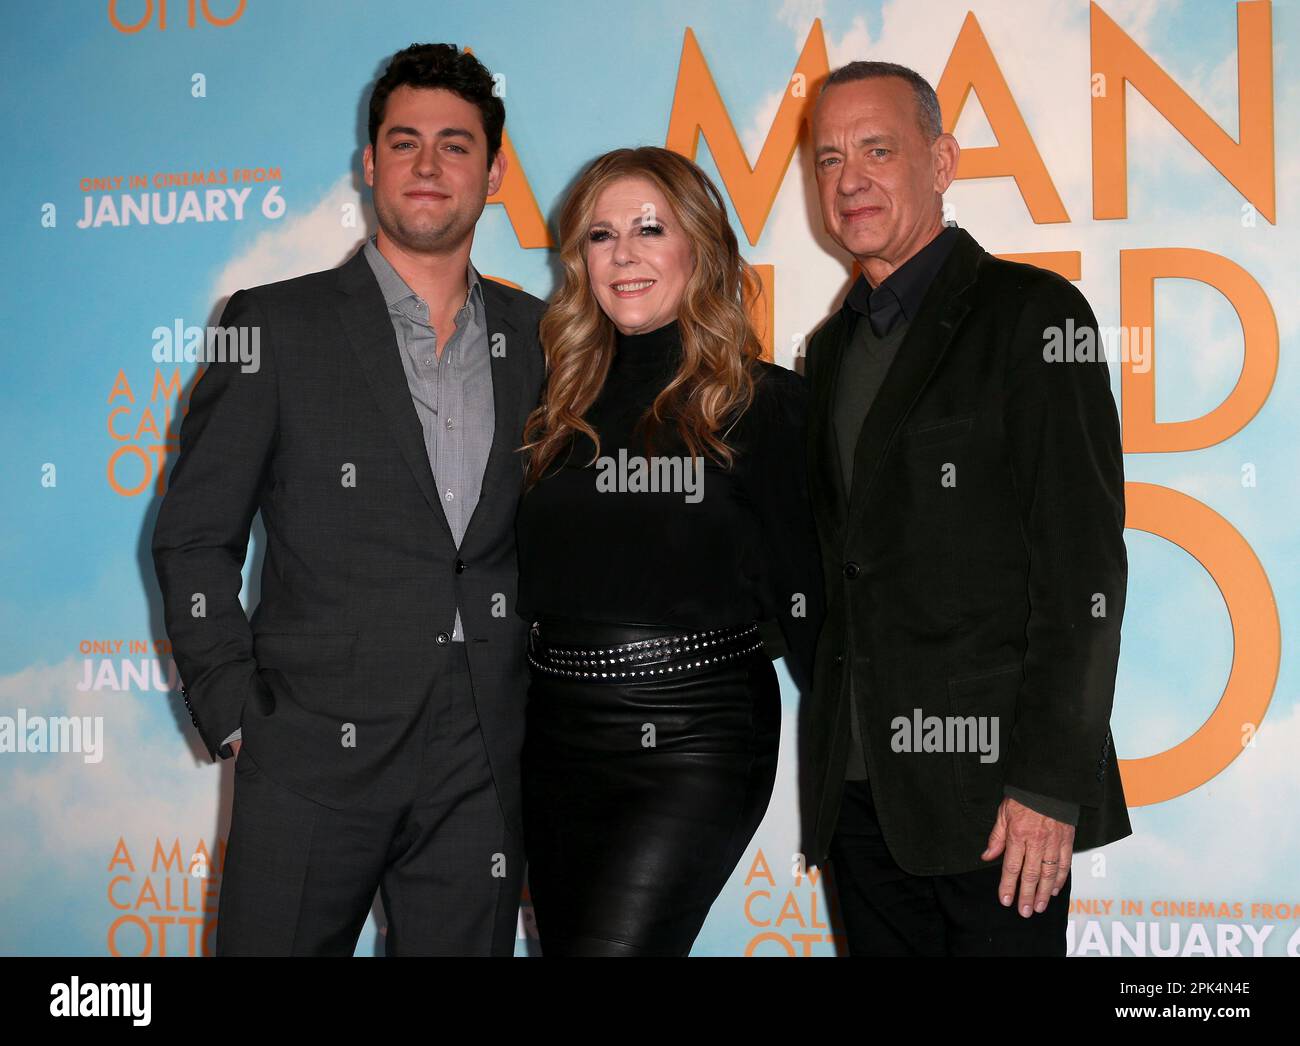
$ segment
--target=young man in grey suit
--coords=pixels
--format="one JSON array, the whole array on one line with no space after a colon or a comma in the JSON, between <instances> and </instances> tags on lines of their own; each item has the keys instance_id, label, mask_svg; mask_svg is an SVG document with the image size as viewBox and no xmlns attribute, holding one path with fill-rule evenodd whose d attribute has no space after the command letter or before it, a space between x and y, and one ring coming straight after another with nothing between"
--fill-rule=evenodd
<instances>
[{"instance_id":1,"label":"young man in grey suit","mask_svg":"<svg viewBox=\"0 0 1300 1046\"><path fill-rule=\"evenodd\" d=\"M260 366L214 362L195 388L152 544L166 617L191 716L211 755L236 756L232 822L222 879L217 954L351 955L378 887L387 913L387 954L512 954L523 869L518 765L526 698L525 624L517 617L514 518L523 475L516 449L544 377L537 332L541 301L480 276L468 259L476 222L504 176L503 107L486 68L451 45L415 45L395 55L372 92L364 177L372 189L380 231L338 269L236 292L220 325L260 328ZM250 523L260 510L268 539L259 604L249 622L238 601Z\"/></svg>"},{"instance_id":2,"label":"young man in grey suit","mask_svg":"<svg viewBox=\"0 0 1300 1046\"><path fill-rule=\"evenodd\" d=\"M1072 853L1128 836L1130 828L1109 727L1127 577L1121 434L1104 361L1057 359L1045 350L1056 331L1096 332L1096 319L1079 291L1057 274L991 257L964 229L944 226L942 196L956 172L959 148L942 127L935 91L913 70L882 62L855 62L829 75L812 123L817 181L826 229L863 269L845 302L809 341L806 372L811 399L809 484L826 570L828 610L816 660L813 693L801 709L801 797L805 851L811 863L828 863L852 955L1064 955Z\"/></svg>"}]
</instances>

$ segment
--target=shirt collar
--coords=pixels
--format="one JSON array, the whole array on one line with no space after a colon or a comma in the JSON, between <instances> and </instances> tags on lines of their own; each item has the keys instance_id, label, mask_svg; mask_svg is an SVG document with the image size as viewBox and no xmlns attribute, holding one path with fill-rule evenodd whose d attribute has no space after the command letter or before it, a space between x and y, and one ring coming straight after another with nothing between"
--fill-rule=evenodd
<instances>
[{"instance_id":1,"label":"shirt collar","mask_svg":"<svg viewBox=\"0 0 1300 1046\"><path fill-rule=\"evenodd\" d=\"M364 246L364 252L378 282L386 304L390 309L397 306L408 298L418 297L377 247L376 236L369 237ZM467 280L468 288L465 305L473 300L482 305L482 289L479 274L471 262L467 260Z\"/></svg>"},{"instance_id":2,"label":"shirt collar","mask_svg":"<svg viewBox=\"0 0 1300 1046\"><path fill-rule=\"evenodd\" d=\"M865 274L861 273L846 295L844 306L870 319L893 313L901 313L901 318L909 323L914 319L931 284L946 260L957 239L957 226L947 226L919 251L900 266L874 289Z\"/></svg>"}]
</instances>

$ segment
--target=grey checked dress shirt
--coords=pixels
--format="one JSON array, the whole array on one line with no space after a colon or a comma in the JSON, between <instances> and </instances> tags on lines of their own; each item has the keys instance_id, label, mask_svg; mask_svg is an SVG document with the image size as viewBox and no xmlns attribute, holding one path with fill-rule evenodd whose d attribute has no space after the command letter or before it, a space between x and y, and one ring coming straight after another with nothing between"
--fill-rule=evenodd
<instances>
[{"instance_id":1,"label":"grey checked dress shirt","mask_svg":"<svg viewBox=\"0 0 1300 1046\"><path fill-rule=\"evenodd\" d=\"M426 452L449 526L458 548L480 497L482 479L492 443L495 417L490 362L490 349L479 275L471 262L467 269L468 292L466 300L455 316L455 330L446 342L440 357L437 352L437 336L430 324L427 303L414 293L382 254L373 237L363 247L389 310L413 401L423 432ZM460 615L457 608L452 636L453 641L464 641Z\"/></svg>"}]
</instances>

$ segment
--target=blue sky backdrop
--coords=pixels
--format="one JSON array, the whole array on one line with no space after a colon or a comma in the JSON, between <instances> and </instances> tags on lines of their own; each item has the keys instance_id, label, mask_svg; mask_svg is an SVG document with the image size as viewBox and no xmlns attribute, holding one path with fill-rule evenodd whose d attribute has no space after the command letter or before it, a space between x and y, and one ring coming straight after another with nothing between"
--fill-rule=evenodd
<instances>
[{"instance_id":1,"label":"blue sky backdrop","mask_svg":"<svg viewBox=\"0 0 1300 1046\"><path fill-rule=\"evenodd\" d=\"M205 322L233 289L334 266L348 256L364 231L339 225L339 207L365 200L360 173L365 93L388 54L416 40L465 44L506 81L507 129L543 213L551 217L579 167L607 148L664 143L685 28L692 28L753 163L814 18L821 18L832 65L867 56L905 62L936 82L968 9L976 13L1072 221L1035 227L1011 179L958 182L947 196L958 220L990 251L1081 250L1084 289L1102 324L1119 324L1119 250L1138 247L1194 247L1224 255L1247 269L1270 297L1282 338L1281 362L1269 402L1241 433L1204 451L1126 456L1127 477L1190 493L1232 523L1264 563L1284 631L1281 676L1256 746L1195 793L1133 813L1136 836L1108 849L1105 873L1076 860L1076 896L1288 901L1294 885L1286 870L1300 857L1297 676L1289 635L1300 607L1296 494L1297 397L1294 186L1299 185L1295 5L1273 5L1278 224L1241 225L1242 196L1136 93L1129 91L1129 219L1101 222L1091 219L1088 5L1081 0L936 2L670 2L636 8L598 3L349 3L342 0L253 0L232 27L185 26L185 3L173 0L169 28L115 32L100 1L0 8L5 97L0 122L12 151L5 175L4 383L0 383L5 583L0 599L0 713L105 715L106 759L93 767L65 756L0 755L6 802L0 815L0 953L102 953L115 910L106 902L109 860L119 836L147 856L156 837L214 840L228 818L229 784L179 728L174 694L80 690L83 641L163 637L147 550L156 498L119 496L107 484L109 394L120 370L135 392L128 430L149 399L153 327ZM1113 733L1122 759L1154 754L1189 736L1216 707L1233 660L1228 614L1214 581L1188 553L1158 537L1129 531L1131 575ZM243 167L280 167L284 217L264 218L255 186L243 221L80 229L83 177ZM1158 420L1192 419L1216 407L1236 381L1244 349L1233 306L1209 286L1166 279L1157 293ZM1126 0L1102 5L1231 136L1237 135L1236 29L1234 5ZM815 242L808 218L809 157L797 152L759 244L742 244L749 260L775 265L777 361L839 301L849 264ZM784 883L796 844L792 724L788 713L780 779L767 820L707 924L696 954L737 954L758 931L745 918L743 874L759 847ZM501 207L487 208L475 239L474 263L545 298L553 288L547 251L521 249ZM965 147L995 143L974 97L956 129ZM147 5L121 0L120 17L137 21ZM1279 926L1266 948L1279 955L1292 929ZM57 487L40 485L43 464L57 466ZM193 74L206 77L206 98L191 97ZM57 207L57 227L41 227L45 204ZM1245 463L1255 465L1257 486L1241 485ZM358 950L374 951L372 925ZM716 177L706 145L698 159ZM235 4L211 0L218 16Z\"/></svg>"}]
</instances>

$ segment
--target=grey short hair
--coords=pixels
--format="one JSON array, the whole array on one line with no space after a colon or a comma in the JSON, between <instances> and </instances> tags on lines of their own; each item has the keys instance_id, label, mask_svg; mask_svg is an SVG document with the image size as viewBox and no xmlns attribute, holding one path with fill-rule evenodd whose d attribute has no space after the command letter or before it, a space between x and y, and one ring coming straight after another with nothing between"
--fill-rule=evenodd
<instances>
[{"instance_id":1,"label":"grey short hair","mask_svg":"<svg viewBox=\"0 0 1300 1046\"><path fill-rule=\"evenodd\" d=\"M864 80L888 77L895 77L905 80L912 88L919 114L921 130L928 140L932 141L942 133L942 118L936 91L926 79L910 68L890 62L861 60L849 63L831 72L822 86L820 94L833 85Z\"/></svg>"}]
</instances>

